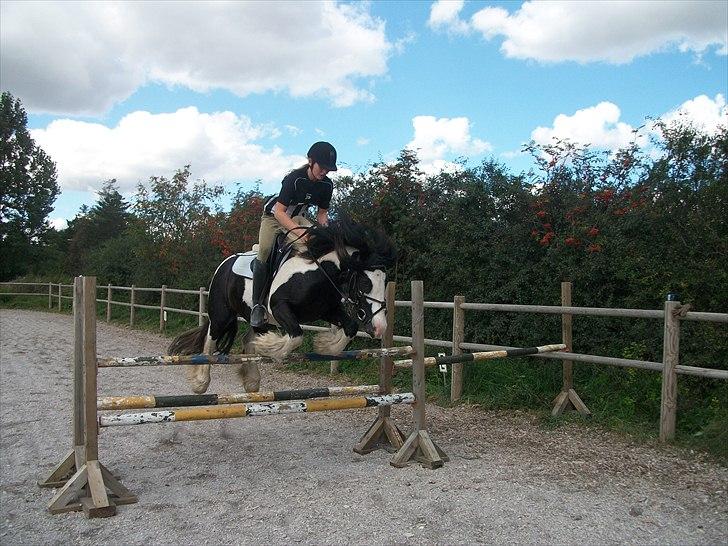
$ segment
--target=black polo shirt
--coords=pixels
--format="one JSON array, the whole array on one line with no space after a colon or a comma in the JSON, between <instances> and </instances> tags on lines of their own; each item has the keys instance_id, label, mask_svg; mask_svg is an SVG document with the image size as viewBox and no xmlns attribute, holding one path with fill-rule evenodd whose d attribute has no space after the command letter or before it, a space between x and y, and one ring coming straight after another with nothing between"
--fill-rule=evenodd
<instances>
[{"instance_id":1,"label":"black polo shirt","mask_svg":"<svg viewBox=\"0 0 728 546\"><path fill-rule=\"evenodd\" d=\"M328 210L333 191L333 183L327 176L320 180L310 180L307 174L308 166L304 166L291 172L283 178L280 194L271 197L265 204L264 208L265 214L272 215L274 205L278 202L286 206L286 214L291 218L302 214L309 206L314 205L322 209Z\"/></svg>"}]
</instances>

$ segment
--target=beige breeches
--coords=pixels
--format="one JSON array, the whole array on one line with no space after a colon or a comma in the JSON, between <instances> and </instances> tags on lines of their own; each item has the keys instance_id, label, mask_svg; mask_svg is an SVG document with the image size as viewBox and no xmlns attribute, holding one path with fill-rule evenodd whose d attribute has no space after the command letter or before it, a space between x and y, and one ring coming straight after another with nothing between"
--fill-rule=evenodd
<instances>
[{"instance_id":1,"label":"beige breeches","mask_svg":"<svg viewBox=\"0 0 728 546\"><path fill-rule=\"evenodd\" d=\"M286 230L280 224L272 215L263 214L260 226L259 234L257 259L264 262L267 261L278 233L285 233ZM303 230L294 230L287 234L287 240L294 243L296 250L300 251L304 251L306 247L304 242L298 238L303 232ZM302 216L292 217L292 221L299 226L308 227L313 225L308 219Z\"/></svg>"}]
</instances>

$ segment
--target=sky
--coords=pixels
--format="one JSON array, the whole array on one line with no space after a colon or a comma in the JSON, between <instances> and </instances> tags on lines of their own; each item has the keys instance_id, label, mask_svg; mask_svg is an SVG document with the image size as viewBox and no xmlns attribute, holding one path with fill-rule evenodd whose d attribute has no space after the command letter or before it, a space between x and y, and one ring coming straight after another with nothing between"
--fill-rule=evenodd
<instances>
[{"instance_id":1,"label":"sky","mask_svg":"<svg viewBox=\"0 0 728 546\"><path fill-rule=\"evenodd\" d=\"M144 2L0 1L0 87L22 101L33 138L57 164L60 193L50 220L59 229L85 205L92 206L103 182L113 178L126 198L153 176L169 176L189 163L193 177L234 190L238 187L275 194L285 173L303 163L311 143L326 139L338 149L340 174L364 173L373 162L393 161L403 148L415 149L426 172L460 168L456 160L465 158L470 166L493 157L515 173L529 169L531 160L520 150L530 140L545 144L559 137L613 151L629 143L633 130L655 119L685 116L708 131L728 122L728 2L707 0L629 1L380 1L362 2L314 1Z\"/></svg>"}]
</instances>

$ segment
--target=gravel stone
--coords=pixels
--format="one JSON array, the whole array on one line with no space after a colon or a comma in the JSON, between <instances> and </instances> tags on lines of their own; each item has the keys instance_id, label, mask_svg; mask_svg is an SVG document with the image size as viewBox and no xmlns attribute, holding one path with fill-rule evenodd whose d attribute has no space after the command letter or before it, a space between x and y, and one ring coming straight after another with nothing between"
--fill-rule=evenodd
<instances>
[{"instance_id":1,"label":"gravel stone","mask_svg":"<svg viewBox=\"0 0 728 546\"><path fill-rule=\"evenodd\" d=\"M242 544L534 544L723 544L728 543L728 470L702 455L655 443L638 443L625 436L572 423L551 430L540 428L534 415L521 411L484 411L476 406L427 407L430 434L452 460L434 472L414 464L402 470L389 466L390 455L382 450L360 457L350 450L374 419L376 411L358 410L104 429L99 439L100 458L140 500L137 504L119 507L114 518L88 520L81 512L52 516L45 510L54 492L36 486L71 449L73 322L69 315L4 309L0 313L0 543L57 545ZM100 369L100 395L190 393L181 368ZM169 340L157 335L98 322L99 357L163 354ZM346 384L338 378L296 375L272 366L263 369L262 390ZM234 367L214 367L210 392L237 392L241 389ZM393 417L404 432L411 430L411 407L392 407Z\"/></svg>"}]
</instances>

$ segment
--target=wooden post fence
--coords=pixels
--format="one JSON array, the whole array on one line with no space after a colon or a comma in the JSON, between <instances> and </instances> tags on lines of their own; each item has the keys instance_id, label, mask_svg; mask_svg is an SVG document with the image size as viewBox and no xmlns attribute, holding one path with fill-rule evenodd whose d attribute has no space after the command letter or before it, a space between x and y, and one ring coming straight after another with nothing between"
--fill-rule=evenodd
<instances>
[{"instance_id":1,"label":"wooden post fence","mask_svg":"<svg viewBox=\"0 0 728 546\"><path fill-rule=\"evenodd\" d=\"M564 411L570 408L577 409L582 416L591 416L591 412L581 399L574 388L573 381L573 362L570 360L562 360L562 374L563 382L562 389L555 399L552 411L553 416L561 415ZM571 354L573 347L572 318L572 314L568 313L562 313L562 343L566 346L565 351ZM561 303L562 307L570 307L572 303L572 282L561 282Z\"/></svg>"},{"instance_id":2,"label":"wooden post fence","mask_svg":"<svg viewBox=\"0 0 728 546\"><path fill-rule=\"evenodd\" d=\"M58 296L57 294L58 302L58 307L59 313L62 309L62 285L60 282L58 285Z\"/></svg>"},{"instance_id":3,"label":"wooden post fence","mask_svg":"<svg viewBox=\"0 0 728 546\"><path fill-rule=\"evenodd\" d=\"M394 456L390 463L394 467L403 467L413 458L424 465L432 469L440 467L449 460L447 456L434 442L429 435L426 426L426 399L425 382L426 376L424 362L425 355L424 350L424 306L423 285L422 281L411 281L412 344L413 349L412 360L413 375L412 380L412 391L415 396L415 402L413 406L414 420L414 430Z\"/></svg>"},{"instance_id":4,"label":"wooden post fence","mask_svg":"<svg viewBox=\"0 0 728 546\"><path fill-rule=\"evenodd\" d=\"M674 439L677 405L677 380L676 367L679 362L680 321L676 315L681 302L670 300L672 295L668 295L668 299L664 305L664 324L663 357L660 426L659 438L662 443Z\"/></svg>"},{"instance_id":5,"label":"wooden post fence","mask_svg":"<svg viewBox=\"0 0 728 546\"><path fill-rule=\"evenodd\" d=\"M52 285L49 281L48 286L48 308L51 309L52 309Z\"/></svg>"},{"instance_id":6,"label":"wooden post fence","mask_svg":"<svg viewBox=\"0 0 728 546\"><path fill-rule=\"evenodd\" d=\"M464 302L464 296L455 296L454 301L452 325L452 340L453 344L452 351L453 356L462 354L462 350L459 345L464 341L464 311L461 306ZM451 401L456 401L460 399L462 395L463 375L463 363L453 363L451 369Z\"/></svg>"}]
</instances>

